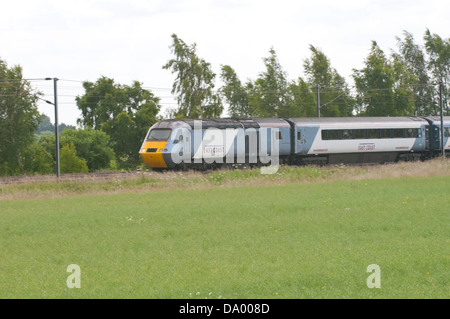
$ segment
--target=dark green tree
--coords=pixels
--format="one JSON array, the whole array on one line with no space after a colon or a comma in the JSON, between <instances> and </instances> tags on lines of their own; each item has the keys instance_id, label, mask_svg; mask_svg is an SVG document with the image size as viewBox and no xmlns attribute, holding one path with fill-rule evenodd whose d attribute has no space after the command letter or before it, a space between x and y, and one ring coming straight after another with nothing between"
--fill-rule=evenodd
<instances>
[{"instance_id":1,"label":"dark green tree","mask_svg":"<svg viewBox=\"0 0 450 319\"><path fill-rule=\"evenodd\" d=\"M175 57L167 62L162 68L177 74L172 88L172 92L176 97L178 104L178 108L174 113L177 118L197 118L220 117L223 111L223 106L219 95L214 90L214 80L216 75L211 69L211 65L204 60L198 57L196 51L196 44L188 45L175 34L171 34L173 42L170 48Z\"/></svg>"},{"instance_id":2,"label":"dark green tree","mask_svg":"<svg viewBox=\"0 0 450 319\"><path fill-rule=\"evenodd\" d=\"M46 115L42 113L41 115L40 113L40 123L38 128L36 132L37 135L41 135L42 133L46 134L50 133L54 134L55 130L54 125L55 124L51 123L50 118ZM66 123L62 123L58 125L59 132L61 132L66 129L75 129L75 126L64 124Z\"/></svg>"},{"instance_id":3,"label":"dark green tree","mask_svg":"<svg viewBox=\"0 0 450 319\"><path fill-rule=\"evenodd\" d=\"M304 71L306 75L307 82L310 88L316 90L317 84L319 87L319 93L321 108L321 116L328 116L332 117L343 116L352 116L354 107L354 101L351 96L348 86L344 78L335 69L331 67L331 63L327 56L322 51L311 45L310 44L311 57L304 60Z\"/></svg>"},{"instance_id":4,"label":"dark green tree","mask_svg":"<svg viewBox=\"0 0 450 319\"><path fill-rule=\"evenodd\" d=\"M365 67L360 70L354 70L353 76L357 92L357 107L359 115L372 116L399 116L414 115L414 93L410 87L410 82L413 77L407 70L406 66L398 60L390 61L374 40L369 55L365 61Z\"/></svg>"},{"instance_id":5,"label":"dark green tree","mask_svg":"<svg viewBox=\"0 0 450 319\"><path fill-rule=\"evenodd\" d=\"M83 117L78 122L85 127L88 127L104 131L111 139L109 143L113 148L116 154L116 158L119 162L120 166L124 168L134 168L139 162L139 148L148 130L157 120L156 116L160 109L159 100L151 91L143 88L141 82L134 81L131 86L116 84L113 79L102 77L95 83L87 82L83 83L86 93L82 96L76 98L77 104L82 113ZM88 165L90 169L95 169L91 162L86 158ZM79 146L75 144L79 153L80 151ZM123 125L126 119L127 125Z\"/></svg>"},{"instance_id":6,"label":"dark green tree","mask_svg":"<svg viewBox=\"0 0 450 319\"><path fill-rule=\"evenodd\" d=\"M75 145L77 156L82 159L86 160L86 163L90 171L94 171L102 169L108 168L111 160L115 159L115 155L113 149L110 145L110 136L101 130L95 130L91 128L83 128L85 129L65 130L60 134L60 142L62 146L70 144Z\"/></svg>"},{"instance_id":7,"label":"dark green tree","mask_svg":"<svg viewBox=\"0 0 450 319\"><path fill-rule=\"evenodd\" d=\"M55 161L51 154L37 141L33 141L24 151L24 158L26 159L24 162L24 170L25 174L29 175L40 174L51 174L55 172ZM55 147L55 143L53 143L53 150Z\"/></svg>"},{"instance_id":8,"label":"dark green tree","mask_svg":"<svg viewBox=\"0 0 450 319\"><path fill-rule=\"evenodd\" d=\"M269 56L263 59L266 70L260 73L256 81L247 85L249 92L249 102L255 116L264 117L270 117L284 115L288 114L288 92L289 94L287 75L280 64L276 52L273 47L269 51Z\"/></svg>"},{"instance_id":9,"label":"dark green tree","mask_svg":"<svg viewBox=\"0 0 450 319\"><path fill-rule=\"evenodd\" d=\"M399 53L393 53L393 59L399 61L406 66L408 72L412 75L411 80L411 89L414 93L415 101L415 114L420 115L427 115L434 114L436 110L433 102L432 85L427 66L427 58L423 47L415 43L414 39L412 34L405 31L403 33L403 39L399 37L396 37Z\"/></svg>"},{"instance_id":10,"label":"dark green tree","mask_svg":"<svg viewBox=\"0 0 450 319\"><path fill-rule=\"evenodd\" d=\"M115 159L115 155L110 143L110 137L104 132L99 130L95 130L91 128L83 128L85 129L65 130L60 134L60 143L61 147L65 146L69 144L73 144L76 150L77 157L86 161L86 165L90 171L94 171L107 168L109 167L111 161ZM54 166L56 160L55 143L55 135L48 136L44 135L39 137L39 141L38 144L48 153L52 156L52 162Z\"/></svg>"},{"instance_id":11,"label":"dark green tree","mask_svg":"<svg viewBox=\"0 0 450 319\"><path fill-rule=\"evenodd\" d=\"M24 151L32 144L35 131L37 130L39 123L39 114L37 106L37 102L38 98L31 87L30 83L24 80L22 74L22 69L19 65L9 68L6 62L0 59L0 159L0 175L4 175L25 173L24 165L26 161Z\"/></svg>"},{"instance_id":12,"label":"dark green tree","mask_svg":"<svg viewBox=\"0 0 450 319\"><path fill-rule=\"evenodd\" d=\"M88 173L88 168L86 164L86 160L78 157L76 149L73 143L68 143L62 147L60 152L61 168L60 166L61 173Z\"/></svg>"},{"instance_id":13,"label":"dark green tree","mask_svg":"<svg viewBox=\"0 0 450 319\"><path fill-rule=\"evenodd\" d=\"M446 108L448 113L448 102L450 98L450 90L448 86L450 82L450 38L444 39L436 34L432 34L429 29L427 29L424 36L426 52L427 52L429 57L428 62L428 68L431 74L432 82L435 84L442 82L444 91L443 95L444 111ZM435 89L434 94L435 105L439 105L439 98L438 87L436 84Z\"/></svg>"},{"instance_id":14,"label":"dark green tree","mask_svg":"<svg viewBox=\"0 0 450 319\"><path fill-rule=\"evenodd\" d=\"M248 117L252 116L252 110L249 105L248 94L245 88L242 84L237 75L234 69L227 65L222 66L221 73L221 78L224 84L220 91L225 100L229 104L228 112L231 117Z\"/></svg>"},{"instance_id":15,"label":"dark green tree","mask_svg":"<svg viewBox=\"0 0 450 319\"><path fill-rule=\"evenodd\" d=\"M297 82L292 81L289 86L289 90L288 111L288 115L283 115L281 116L298 117L313 117L317 116L317 102L315 93L308 83L304 81L300 76Z\"/></svg>"}]
</instances>

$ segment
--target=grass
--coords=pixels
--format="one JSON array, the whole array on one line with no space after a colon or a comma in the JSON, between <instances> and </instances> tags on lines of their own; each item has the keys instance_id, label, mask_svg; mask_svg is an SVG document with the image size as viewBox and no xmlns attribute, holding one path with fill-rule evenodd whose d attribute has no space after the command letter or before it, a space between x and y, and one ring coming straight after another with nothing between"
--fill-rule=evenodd
<instances>
[{"instance_id":1,"label":"grass","mask_svg":"<svg viewBox=\"0 0 450 319\"><path fill-rule=\"evenodd\" d=\"M244 170L222 170L203 173L199 172L171 172L159 173L150 171L120 174L94 176L90 175L80 175L76 177L64 174L58 182L53 175L47 176L34 176L22 178L18 180L0 179L0 200L54 198L91 194L100 194L148 192L181 189L202 189L214 187L226 187L268 185L279 185L341 180L351 180L393 177L420 177L450 175L450 160L443 160L439 159L425 162L417 162L401 163L393 165L385 165L365 166L299 167L281 166L276 174L261 174L260 169Z\"/></svg>"},{"instance_id":2,"label":"grass","mask_svg":"<svg viewBox=\"0 0 450 319\"><path fill-rule=\"evenodd\" d=\"M217 172L192 178L190 186L200 186L199 178L207 179L207 185L188 190L177 184L163 188L157 178L152 187L160 186L159 191L148 192L149 183L144 179L127 187L135 192L73 196L73 195L29 200L0 200L0 298L327 298L449 298L449 212L450 175L420 177L380 178L380 170L372 179L370 169L355 168L349 171L307 168L314 171L288 169L282 176L257 177L252 171ZM81 289L70 289L66 287L67 267L72 263L81 267ZM381 267L381 289L368 289L366 283L369 274L366 270L371 263Z\"/></svg>"}]
</instances>

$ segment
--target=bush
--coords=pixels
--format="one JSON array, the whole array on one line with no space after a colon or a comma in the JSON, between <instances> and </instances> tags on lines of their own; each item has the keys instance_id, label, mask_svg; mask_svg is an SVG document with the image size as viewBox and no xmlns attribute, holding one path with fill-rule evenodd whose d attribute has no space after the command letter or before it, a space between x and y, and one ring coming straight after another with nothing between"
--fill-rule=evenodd
<instances>
[{"instance_id":1,"label":"bush","mask_svg":"<svg viewBox=\"0 0 450 319\"><path fill-rule=\"evenodd\" d=\"M89 171L85 159L81 159L77 156L76 149L73 143L71 142L63 146L60 151L60 157L61 165L60 167L61 173L88 173Z\"/></svg>"}]
</instances>

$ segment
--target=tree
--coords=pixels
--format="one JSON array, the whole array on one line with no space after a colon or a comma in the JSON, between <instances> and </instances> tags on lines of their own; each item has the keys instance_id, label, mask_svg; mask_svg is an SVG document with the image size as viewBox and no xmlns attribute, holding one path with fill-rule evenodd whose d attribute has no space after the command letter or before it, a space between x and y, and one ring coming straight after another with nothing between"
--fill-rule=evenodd
<instances>
[{"instance_id":1,"label":"tree","mask_svg":"<svg viewBox=\"0 0 450 319\"><path fill-rule=\"evenodd\" d=\"M61 148L60 152L61 168L60 166L61 173L88 173L88 168L86 164L86 160L80 159L77 155L76 149L73 143L70 143L65 145Z\"/></svg>"},{"instance_id":2,"label":"tree","mask_svg":"<svg viewBox=\"0 0 450 319\"><path fill-rule=\"evenodd\" d=\"M99 130L95 130L91 128L84 128L86 129L68 130L64 130L60 135L60 142L62 146L70 144L74 145L78 157L85 160L86 164L90 171L94 171L106 168L108 168L111 160L115 159L115 155L113 149L110 145L110 136L104 132Z\"/></svg>"},{"instance_id":3,"label":"tree","mask_svg":"<svg viewBox=\"0 0 450 319\"><path fill-rule=\"evenodd\" d=\"M24 152L30 145L33 141L34 133L39 125L39 113L37 107L38 96L33 92L29 82L23 79L21 66L16 66L9 68L6 63L0 59L0 137L1 141L0 146L0 162L2 171L0 175L16 174L25 172L24 167Z\"/></svg>"},{"instance_id":4,"label":"tree","mask_svg":"<svg viewBox=\"0 0 450 319\"><path fill-rule=\"evenodd\" d=\"M157 121L156 116L160 109L159 98L154 96L152 92L143 88L141 83L136 81L130 86L116 84L113 79L102 77L95 83L85 82L83 85L86 91L84 95L76 98L77 104L83 115L83 118L77 121L85 127L92 128L105 132L111 139L109 143L104 143L104 145L111 144L117 155L117 159L122 168L132 168L136 166L139 161L139 148L149 128ZM91 162L86 158L89 168L93 169ZM124 125L126 119L129 123Z\"/></svg>"},{"instance_id":5,"label":"tree","mask_svg":"<svg viewBox=\"0 0 450 319\"><path fill-rule=\"evenodd\" d=\"M439 35L435 34L431 34L430 30L427 29L424 36L426 52L427 52L429 56L428 67L431 73L432 77L432 82L436 83L440 83L442 81L444 89L443 96L443 101L444 105L448 105L448 101L450 98L450 92L448 85L450 82L450 38L442 39ZM437 103L439 94L436 89L435 94L435 105L440 105Z\"/></svg>"},{"instance_id":6,"label":"tree","mask_svg":"<svg viewBox=\"0 0 450 319\"><path fill-rule=\"evenodd\" d=\"M322 51L311 45L310 44L311 57L304 60L304 71L307 78L307 82L311 88L316 88L317 84L319 87L319 92L321 108L321 116L329 116L333 117L342 116L351 116L354 108L354 102L351 97L349 88L345 80L335 69L331 67L331 63L327 56Z\"/></svg>"},{"instance_id":7,"label":"tree","mask_svg":"<svg viewBox=\"0 0 450 319\"><path fill-rule=\"evenodd\" d=\"M316 94L312 90L308 83L307 83L299 76L298 82L292 81L289 87L289 96L288 105L289 115L285 116L294 117L313 117L317 116L317 107Z\"/></svg>"},{"instance_id":8,"label":"tree","mask_svg":"<svg viewBox=\"0 0 450 319\"><path fill-rule=\"evenodd\" d=\"M393 62L389 61L382 51L374 40L369 55L365 61L365 67L360 70L354 69L353 77L357 91L357 96L358 110L360 115L371 116L400 116L413 115L414 111L414 93L410 90L409 82L411 78L411 74L407 72L407 68L398 60Z\"/></svg>"},{"instance_id":9,"label":"tree","mask_svg":"<svg viewBox=\"0 0 450 319\"><path fill-rule=\"evenodd\" d=\"M41 145L37 141L33 141L28 148L24 150L24 159L25 157L24 166L24 173L31 175L36 174L50 174L55 172L55 161L50 153ZM54 143L52 148L55 148Z\"/></svg>"},{"instance_id":10,"label":"tree","mask_svg":"<svg viewBox=\"0 0 450 319\"><path fill-rule=\"evenodd\" d=\"M175 116L179 118L197 118L218 117L222 114L223 108L219 95L214 92L214 80L216 75L211 69L211 65L204 60L198 57L196 53L196 44L188 45L175 34L172 34L173 43L170 48L175 57L166 63L163 68L177 74L172 89L172 94L177 95L178 108L175 112Z\"/></svg>"},{"instance_id":11,"label":"tree","mask_svg":"<svg viewBox=\"0 0 450 319\"><path fill-rule=\"evenodd\" d=\"M411 89L414 93L415 99L415 114L420 115L429 115L435 113L435 107L433 104L432 90L429 89L432 87L431 81L427 67L427 58L423 48L417 44L415 42L412 34L405 31L403 32L404 38L396 37L399 53L393 53L393 59L399 61L406 66L408 72L412 75L411 81Z\"/></svg>"},{"instance_id":12,"label":"tree","mask_svg":"<svg viewBox=\"0 0 450 319\"><path fill-rule=\"evenodd\" d=\"M272 47L269 51L269 56L263 59L266 70L260 73L256 81L247 85L249 92L249 102L255 116L264 117L270 117L283 115L287 114L288 90L288 86L287 75L280 64L275 49Z\"/></svg>"},{"instance_id":13,"label":"tree","mask_svg":"<svg viewBox=\"0 0 450 319\"><path fill-rule=\"evenodd\" d=\"M39 126L36 132L37 135L46 134L48 134L50 131L53 135L55 131L55 126L51 123L50 118L46 115L42 113L43 114L40 114L39 122L40 120ZM66 129L75 129L75 126L64 124L66 123L62 123L58 125L58 129L60 133L61 132Z\"/></svg>"},{"instance_id":14,"label":"tree","mask_svg":"<svg viewBox=\"0 0 450 319\"><path fill-rule=\"evenodd\" d=\"M226 101L229 105L228 112L231 117L248 117L252 116L252 110L250 106L247 92L245 88L242 84L237 75L234 69L227 65L222 66L221 73L221 78L224 84L220 91L222 95Z\"/></svg>"},{"instance_id":15,"label":"tree","mask_svg":"<svg viewBox=\"0 0 450 319\"><path fill-rule=\"evenodd\" d=\"M114 151L110 145L110 137L104 132L99 130L95 130L91 128L83 128L85 129L65 130L60 134L60 142L61 148L72 143L76 149L77 157L86 161L86 165L90 171L100 170L109 167L111 161L115 159ZM42 148L52 156L52 161L54 164L56 160L55 141L55 136L40 135L38 143Z\"/></svg>"}]
</instances>

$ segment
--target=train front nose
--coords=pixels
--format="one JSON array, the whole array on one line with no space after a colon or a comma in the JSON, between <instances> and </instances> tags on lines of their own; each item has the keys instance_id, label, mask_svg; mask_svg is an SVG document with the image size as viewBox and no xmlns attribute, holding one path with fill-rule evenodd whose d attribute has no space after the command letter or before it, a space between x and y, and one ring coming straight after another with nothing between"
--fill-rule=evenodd
<instances>
[{"instance_id":1,"label":"train front nose","mask_svg":"<svg viewBox=\"0 0 450 319\"><path fill-rule=\"evenodd\" d=\"M167 168L167 165L163 157L163 151L166 146L167 142L165 141L146 141L140 151L140 154L145 164L151 168Z\"/></svg>"}]
</instances>

